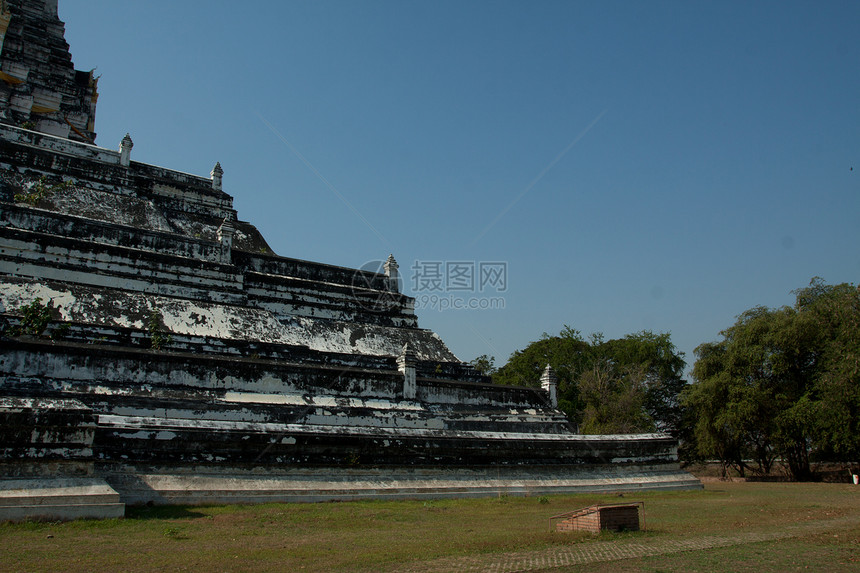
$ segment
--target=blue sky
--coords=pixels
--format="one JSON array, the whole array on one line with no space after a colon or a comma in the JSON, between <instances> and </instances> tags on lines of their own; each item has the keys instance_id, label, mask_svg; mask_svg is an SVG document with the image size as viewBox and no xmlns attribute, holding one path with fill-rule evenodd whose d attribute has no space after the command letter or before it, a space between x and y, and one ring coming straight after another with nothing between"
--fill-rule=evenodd
<instances>
[{"instance_id":1,"label":"blue sky","mask_svg":"<svg viewBox=\"0 0 860 573\"><path fill-rule=\"evenodd\" d=\"M254 223L279 255L357 268L393 253L400 263L406 290L419 298L419 324L437 332L463 361L488 353L501 365L513 351L567 324L587 334L600 331L609 339L645 329L669 333L691 366L695 346L713 340L748 307L792 304L792 291L819 275L829 283L858 282L860 272L860 2L578 2L434 1L134 2L62 0L59 8L76 67L101 74L96 122L97 144L114 149L127 131L134 141L133 159L206 176L218 160L240 219ZM413 280L415 261L421 274L434 262L505 262L507 289L418 291ZM450 300L503 300L503 310L437 310L430 295Z\"/></svg>"}]
</instances>

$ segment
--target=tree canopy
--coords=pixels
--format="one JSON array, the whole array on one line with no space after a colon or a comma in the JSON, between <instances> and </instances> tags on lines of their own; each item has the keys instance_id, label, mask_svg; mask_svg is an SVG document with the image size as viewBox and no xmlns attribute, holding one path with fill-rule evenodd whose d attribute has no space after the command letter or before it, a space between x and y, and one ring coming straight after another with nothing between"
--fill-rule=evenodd
<instances>
[{"instance_id":1,"label":"tree canopy","mask_svg":"<svg viewBox=\"0 0 860 573\"><path fill-rule=\"evenodd\" d=\"M847 461L857 459L860 454L860 420L860 291L853 285L845 283L830 287L817 277L805 288L795 291L795 306L775 309L756 307L741 314L734 325L721 333L722 340L697 346L693 374L694 382L684 393L683 401L695 415L694 431L699 455L720 459L725 467L734 466L742 475L746 469L767 474L776 458L784 460L793 476L798 479L810 477L810 458Z\"/></svg>"},{"instance_id":2,"label":"tree canopy","mask_svg":"<svg viewBox=\"0 0 860 573\"><path fill-rule=\"evenodd\" d=\"M753 307L738 316L735 324L720 333L720 340L697 346L692 385L683 380L684 355L675 348L668 333L641 332L606 341L600 333L584 338L580 332L566 325L558 335L546 335L511 355L507 363L496 369L493 357L479 356L472 364L499 384L539 387L542 372L549 364L557 373L559 406L582 433L630 433L660 430L679 438L681 459L717 459L740 472L768 474L779 459L796 479L807 479L812 475L811 464L817 460L856 463L860 458L860 289L851 283L829 285L815 277L807 287L795 290L795 304L779 308Z\"/></svg>"},{"instance_id":3,"label":"tree canopy","mask_svg":"<svg viewBox=\"0 0 860 573\"><path fill-rule=\"evenodd\" d=\"M632 433L659 430L675 433L680 429L681 412L678 396L685 383L682 377L684 366L683 354L674 347L669 334L656 334L646 331L607 341L601 334L592 334L587 340L575 329L566 325L557 336L543 335L540 339L513 353L506 364L492 374L494 383L538 387L542 371L549 365L554 369L559 380L559 408L585 433Z\"/></svg>"}]
</instances>

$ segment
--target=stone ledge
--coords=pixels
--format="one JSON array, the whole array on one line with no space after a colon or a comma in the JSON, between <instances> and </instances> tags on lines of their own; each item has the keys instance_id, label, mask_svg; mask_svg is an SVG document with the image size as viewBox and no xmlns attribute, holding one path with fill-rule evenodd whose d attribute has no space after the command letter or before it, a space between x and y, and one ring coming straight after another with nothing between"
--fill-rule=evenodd
<instances>
[{"instance_id":1,"label":"stone ledge","mask_svg":"<svg viewBox=\"0 0 860 573\"><path fill-rule=\"evenodd\" d=\"M120 164L120 152L47 134L28 130L0 123L0 136L9 150L6 154L11 156L13 149L18 148L26 154L38 154L43 153L54 156L60 155L83 161L87 172L99 175L112 183L127 184L130 171L132 176L154 182L172 183L182 190L200 197L209 196L211 204L220 206L226 209L232 209L232 197L226 193L212 189L212 180L205 177L138 162L132 161L127 171Z\"/></svg>"},{"instance_id":2,"label":"stone ledge","mask_svg":"<svg viewBox=\"0 0 860 573\"><path fill-rule=\"evenodd\" d=\"M526 470L519 468L493 468L478 470L459 468L421 468L417 471L400 468L388 468L356 470L337 468L298 468L281 470L280 475L256 475L229 471L190 474L186 472L169 470L107 473L106 477L127 504L196 505L214 503L252 503L341 501L363 499L431 499L472 497L491 497L501 495L526 496L573 493L688 490L702 488L701 483L685 472L678 470L656 470L650 467L611 470L568 466L552 468L540 466Z\"/></svg>"},{"instance_id":3,"label":"stone ledge","mask_svg":"<svg viewBox=\"0 0 860 573\"><path fill-rule=\"evenodd\" d=\"M0 521L41 520L67 520L85 518L115 518L124 516L125 504L120 502L120 495L104 480L97 478L46 478L42 479L8 479L0 480Z\"/></svg>"}]
</instances>

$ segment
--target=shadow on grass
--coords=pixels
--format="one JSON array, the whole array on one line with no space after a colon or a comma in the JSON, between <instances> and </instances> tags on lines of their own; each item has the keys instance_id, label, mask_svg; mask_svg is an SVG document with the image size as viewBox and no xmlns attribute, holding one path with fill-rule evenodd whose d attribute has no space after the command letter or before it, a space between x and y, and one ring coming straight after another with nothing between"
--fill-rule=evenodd
<instances>
[{"instance_id":1,"label":"shadow on grass","mask_svg":"<svg viewBox=\"0 0 860 573\"><path fill-rule=\"evenodd\" d=\"M126 509L126 519L148 520L169 519L196 519L209 517L206 514L186 506L143 506L128 506Z\"/></svg>"}]
</instances>

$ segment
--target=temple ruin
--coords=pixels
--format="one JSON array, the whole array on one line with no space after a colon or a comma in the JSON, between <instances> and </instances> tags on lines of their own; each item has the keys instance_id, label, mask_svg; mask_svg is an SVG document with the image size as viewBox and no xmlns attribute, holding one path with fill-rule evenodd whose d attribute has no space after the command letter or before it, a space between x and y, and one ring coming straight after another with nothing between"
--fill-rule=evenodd
<instances>
[{"instance_id":1,"label":"temple ruin","mask_svg":"<svg viewBox=\"0 0 860 573\"><path fill-rule=\"evenodd\" d=\"M229 176L217 162L207 178L133 161L133 138L127 134L112 150L94 145L97 78L74 69L55 0L0 0L0 395L0 519L119 516L127 503L173 504L463 496L700 487L700 483L678 467L676 440L666 435L579 436L556 406L553 376L547 371L544 389L495 385L456 357L433 332L419 328L412 298L399 292L398 262L390 255L380 273L276 256L253 224L238 219L229 190Z\"/></svg>"}]
</instances>

